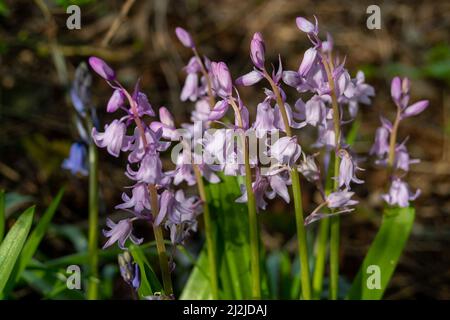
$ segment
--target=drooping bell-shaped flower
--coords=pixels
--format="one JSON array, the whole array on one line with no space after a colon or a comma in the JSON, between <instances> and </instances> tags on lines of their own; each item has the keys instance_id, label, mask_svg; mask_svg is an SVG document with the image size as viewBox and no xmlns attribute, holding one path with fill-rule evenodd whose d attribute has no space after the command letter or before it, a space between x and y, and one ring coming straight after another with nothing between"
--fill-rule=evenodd
<instances>
[{"instance_id":1,"label":"drooping bell-shaped flower","mask_svg":"<svg viewBox=\"0 0 450 320\"><path fill-rule=\"evenodd\" d=\"M138 114L139 117L143 117L145 115L151 116L151 117L155 116L155 113L150 103L149 103L147 95L142 92L139 91L135 92L133 95L133 99L136 101Z\"/></svg>"},{"instance_id":2,"label":"drooping bell-shaped flower","mask_svg":"<svg viewBox=\"0 0 450 320\"><path fill-rule=\"evenodd\" d=\"M301 154L301 148L297 141L297 137L296 136L292 137L283 137L279 139L274 143L272 145L270 149L270 156L277 160L280 165L284 165L291 166L297 161Z\"/></svg>"},{"instance_id":3,"label":"drooping bell-shaped flower","mask_svg":"<svg viewBox=\"0 0 450 320\"><path fill-rule=\"evenodd\" d=\"M315 126L321 124L325 121L326 113L326 107L325 103L324 98L317 95L316 95L309 99L304 106L305 122L310 125Z\"/></svg>"},{"instance_id":4,"label":"drooping bell-shaped flower","mask_svg":"<svg viewBox=\"0 0 450 320\"><path fill-rule=\"evenodd\" d=\"M299 123L294 120L294 118L298 118L299 116L298 114L293 112L289 104L285 102L284 107L286 113L288 124L291 128L298 129L302 128L302 127L306 126L306 122L301 122ZM279 107L277 103L274 108L274 124L276 128L281 130L284 132L286 132L285 124Z\"/></svg>"},{"instance_id":5,"label":"drooping bell-shaped flower","mask_svg":"<svg viewBox=\"0 0 450 320\"><path fill-rule=\"evenodd\" d=\"M266 210L267 203L264 198L268 189L270 185L268 180L266 176L262 176L257 170L256 180L252 184L252 188L255 198L257 209L262 208L260 209ZM248 200L247 190L243 184L241 187L242 194L239 198L235 200L238 203L246 203Z\"/></svg>"},{"instance_id":6,"label":"drooping bell-shaped flower","mask_svg":"<svg viewBox=\"0 0 450 320\"><path fill-rule=\"evenodd\" d=\"M210 112L210 108L209 103L207 99L199 99L195 104L195 109L191 112L191 116L190 120L193 122L200 121L207 121L209 117Z\"/></svg>"},{"instance_id":7,"label":"drooping bell-shaped flower","mask_svg":"<svg viewBox=\"0 0 450 320\"><path fill-rule=\"evenodd\" d=\"M144 148L144 144L142 139L140 130L135 127L133 143L131 143L128 150L131 151L128 157L128 161L131 163L135 163L141 161L147 151L156 152L162 152L167 150L170 146L170 142L159 141L161 140L163 130L160 128L156 131L151 130L153 129L147 128L145 130L145 136L147 144L146 148Z\"/></svg>"},{"instance_id":8,"label":"drooping bell-shaped flower","mask_svg":"<svg viewBox=\"0 0 450 320\"><path fill-rule=\"evenodd\" d=\"M176 163L176 168L172 171L166 173L173 175L173 184L177 186L184 181L190 186L195 185L196 183L196 179L192 164L191 154L190 150L180 152L177 156Z\"/></svg>"},{"instance_id":9,"label":"drooping bell-shaped flower","mask_svg":"<svg viewBox=\"0 0 450 320\"><path fill-rule=\"evenodd\" d=\"M159 184L163 185L167 183L167 178L164 174L162 170L162 164L158 153L154 152L146 152L144 156L139 164L137 171L132 170L130 165L127 165L127 169L126 174L129 178L136 181L154 185Z\"/></svg>"},{"instance_id":10,"label":"drooping bell-shaped flower","mask_svg":"<svg viewBox=\"0 0 450 320\"><path fill-rule=\"evenodd\" d=\"M389 137L390 133L388 129L386 127L382 126L376 129L375 140L370 152L371 155L374 154L379 158L381 158L389 152Z\"/></svg>"},{"instance_id":11,"label":"drooping bell-shaped flower","mask_svg":"<svg viewBox=\"0 0 450 320\"><path fill-rule=\"evenodd\" d=\"M186 78L185 81L184 85L182 89L180 97L181 101L185 101L189 100L192 101L196 101L198 97L198 74L196 73L189 73Z\"/></svg>"},{"instance_id":12,"label":"drooping bell-shaped flower","mask_svg":"<svg viewBox=\"0 0 450 320\"><path fill-rule=\"evenodd\" d=\"M121 89L115 89L113 93L108 102L107 107L107 112L112 113L114 112L125 104L125 97Z\"/></svg>"},{"instance_id":13,"label":"drooping bell-shaped flower","mask_svg":"<svg viewBox=\"0 0 450 320\"><path fill-rule=\"evenodd\" d=\"M83 143L77 142L73 143L70 149L69 157L62 162L62 168L70 170L73 175L80 174L84 176L88 176L87 159L87 152L86 147Z\"/></svg>"},{"instance_id":14,"label":"drooping bell-shaped flower","mask_svg":"<svg viewBox=\"0 0 450 320\"><path fill-rule=\"evenodd\" d=\"M335 133L332 120L328 120L323 122L324 125L322 125L318 126L318 137L317 142L312 146L317 147L321 147L334 148L336 144Z\"/></svg>"},{"instance_id":15,"label":"drooping bell-shaped flower","mask_svg":"<svg viewBox=\"0 0 450 320\"><path fill-rule=\"evenodd\" d=\"M116 157L120 156L119 155L120 151L124 151L128 150L131 144L135 137L126 136L126 124L116 119L108 125L105 125L105 132L101 133L96 131L98 130L94 127L92 130L92 136L93 140L98 147L103 148L107 148L108 153Z\"/></svg>"},{"instance_id":16,"label":"drooping bell-shaped flower","mask_svg":"<svg viewBox=\"0 0 450 320\"><path fill-rule=\"evenodd\" d=\"M169 228L172 242L175 244L183 242L191 230L196 230L197 224L196 217L201 211L201 201L196 197L192 197L186 198L182 190L178 190L175 194L169 190L165 190L160 197L160 210L155 220L155 225L160 225L165 219L165 226Z\"/></svg>"},{"instance_id":17,"label":"drooping bell-shaped flower","mask_svg":"<svg viewBox=\"0 0 450 320\"><path fill-rule=\"evenodd\" d=\"M308 155L307 157L303 152L303 159L300 163L297 168L308 181L314 183L320 180L320 171L314 159L314 156Z\"/></svg>"},{"instance_id":18,"label":"drooping bell-shaped flower","mask_svg":"<svg viewBox=\"0 0 450 320\"><path fill-rule=\"evenodd\" d=\"M255 122L253 124L253 128L256 132L256 137L261 138L272 131L277 130L274 123L275 119L274 110L270 105L269 101L266 100L258 104Z\"/></svg>"},{"instance_id":19,"label":"drooping bell-shaped flower","mask_svg":"<svg viewBox=\"0 0 450 320\"><path fill-rule=\"evenodd\" d=\"M412 164L418 163L421 161L418 159L411 159L407 149L404 143L402 143L396 148L395 153L394 166L396 169L400 169L406 172L410 171L409 170L409 165Z\"/></svg>"},{"instance_id":20,"label":"drooping bell-shaped flower","mask_svg":"<svg viewBox=\"0 0 450 320\"><path fill-rule=\"evenodd\" d=\"M345 149L341 149L338 153L338 155L341 159L339 168L339 172L338 179L339 187L345 186L347 190L350 189L350 183L353 182L359 184L363 183L363 180L358 179L356 176L356 171L361 169L357 165L355 159Z\"/></svg>"},{"instance_id":21,"label":"drooping bell-shaped flower","mask_svg":"<svg viewBox=\"0 0 450 320\"><path fill-rule=\"evenodd\" d=\"M160 121L153 121L150 125L150 127L153 132L162 131L162 137L169 140L173 141L177 141L180 139L180 135L176 128L173 116L170 112L166 107L160 107L159 111L159 115Z\"/></svg>"},{"instance_id":22,"label":"drooping bell-shaped flower","mask_svg":"<svg viewBox=\"0 0 450 320\"><path fill-rule=\"evenodd\" d=\"M395 178L392 182L391 186L388 193L381 196L389 205L397 205L401 207L409 207L409 201L413 201L421 194L419 189L414 193L410 192L408 185L399 178Z\"/></svg>"},{"instance_id":23,"label":"drooping bell-shaped flower","mask_svg":"<svg viewBox=\"0 0 450 320\"><path fill-rule=\"evenodd\" d=\"M120 220L117 224L107 217L106 224L111 230L103 230L104 236L109 238L107 242L104 244L103 249L104 249L112 245L117 241L119 248L125 250L125 243L127 239L130 239L133 243L138 245L142 243L143 239L136 238L132 233L132 223L131 219L126 219Z\"/></svg>"},{"instance_id":24,"label":"drooping bell-shaped flower","mask_svg":"<svg viewBox=\"0 0 450 320\"><path fill-rule=\"evenodd\" d=\"M351 192L347 190L341 190L329 194L326 199L328 208L332 209L341 208L345 208L350 206L355 205L359 202L351 199L355 192Z\"/></svg>"},{"instance_id":25,"label":"drooping bell-shaped flower","mask_svg":"<svg viewBox=\"0 0 450 320\"><path fill-rule=\"evenodd\" d=\"M132 209L137 215L141 215L144 210L151 210L149 194L148 187L145 183L138 183L132 187L132 196L130 197L124 192L122 195L122 199L123 203L114 207L117 209L127 209L134 208Z\"/></svg>"},{"instance_id":26,"label":"drooping bell-shaped flower","mask_svg":"<svg viewBox=\"0 0 450 320\"><path fill-rule=\"evenodd\" d=\"M291 182L288 174L278 173L279 174L271 175L267 176L271 190L267 191L266 190L266 194L269 199L273 199L276 195L280 196L286 203L290 203L290 198L287 186L291 184Z\"/></svg>"}]
</instances>

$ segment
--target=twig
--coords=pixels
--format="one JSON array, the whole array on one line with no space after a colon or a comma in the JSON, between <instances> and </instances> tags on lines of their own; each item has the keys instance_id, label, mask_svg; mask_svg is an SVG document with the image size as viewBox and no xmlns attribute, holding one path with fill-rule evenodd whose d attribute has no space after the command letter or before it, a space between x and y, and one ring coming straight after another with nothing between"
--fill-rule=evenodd
<instances>
[{"instance_id":1,"label":"twig","mask_svg":"<svg viewBox=\"0 0 450 320\"><path fill-rule=\"evenodd\" d=\"M109 43L119 28L123 21L126 17L129 11L133 5L135 1L136 0L127 0L123 5L118 16L116 18L112 24L106 35L102 41L101 44L102 47L107 47Z\"/></svg>"}]
</instances>

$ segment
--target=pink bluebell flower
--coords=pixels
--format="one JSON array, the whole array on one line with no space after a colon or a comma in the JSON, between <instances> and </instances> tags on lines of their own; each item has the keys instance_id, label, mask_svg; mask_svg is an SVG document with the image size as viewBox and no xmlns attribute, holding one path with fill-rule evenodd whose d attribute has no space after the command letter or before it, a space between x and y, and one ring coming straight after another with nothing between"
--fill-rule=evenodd
<instances>
[{"instance_id":1,"label":"pink bluebell flower","mask_svg":"<svg viewBox=\"0 0 450 320\"><path fill-rule=\"evenodd\" d=\"M410 191L408 185L399 178L394 178L388 193L381 196L389 205L397 205L400 207L409 207L409 201L413 201L421 194L419 189L414 193Z\"/></svg>"},{"instance_id":2,"label":"pink bluebell flower","mask_svg":"<svg viewBox=\"0 0 450 320\"><path fill-rule=\"evenodd\" d=\"M97 131L95 127L92 130L92 137L96 145L101 148L107 148L108 153L116 157L120 156L119 155L120 151L126 151L129 149L132 142L135 138L126 135L126 125L121 121L116 119L108 125L105 125L105 132L102 133Z\"/></svg>"},{"instance_id":3,"label":"pink bluebell flower","mask_svg":"<svg viewBox=\"0 0 450 320\"><path fill-rule=\"evenodd\" d=\"M143 239L141 238L136 238L132 233L132 219L126 219L120 220L117 224L107 217L106 224L111 230L103 230L104 236L109 238L107 242L104 244L103 249L112 246L116 241L120 249L125 249L125 243L127 239L130 239L133 243L138 245L142 243Z\"/></svg>"}]
</instances>

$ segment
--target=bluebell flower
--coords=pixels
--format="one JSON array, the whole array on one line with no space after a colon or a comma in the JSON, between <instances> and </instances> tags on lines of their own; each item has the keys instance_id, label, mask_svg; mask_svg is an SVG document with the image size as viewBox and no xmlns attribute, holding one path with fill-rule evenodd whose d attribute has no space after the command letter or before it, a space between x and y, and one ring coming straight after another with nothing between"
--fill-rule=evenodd
<instances>
[{"instance_id":1,"label":"bluebell flower","mask_svg":"<svg viewBox=\"0 0 450 320\"><path fill-rule=\"evenodd\" d=\"M65 169L70 170L73 175L80 174L84 176L88 176L87 160L86 162L87 152L86 147L83 143L77 142L72 144L70 151L69 157L63 161L62 166Z\"/></svg>"}]
</instances>

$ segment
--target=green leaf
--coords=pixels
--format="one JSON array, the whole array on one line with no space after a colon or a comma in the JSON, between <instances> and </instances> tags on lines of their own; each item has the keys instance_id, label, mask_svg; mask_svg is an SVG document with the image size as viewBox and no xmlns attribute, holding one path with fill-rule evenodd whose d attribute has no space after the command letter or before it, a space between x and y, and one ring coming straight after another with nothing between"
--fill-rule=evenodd
<instances>
[{"instance_id":1,"label":"green leaf","mask_svg":"<svg viewBox=\"0 0 450 320\"><path fill-rule=\"evenodd\" d=\"M355 300L377 300L382 298L392 276L402 252L407 242L413 225L415 213L414 208L411 207L407 208L389 208L385 209L381 226L375 238L370 247L368 252L350 289L347 298ZM377 276L379 270L380 288L378 289L372 286L376 282L372 282Z\"/></svg>"},{"instance_id":2,"label":"green leaf","mask_svg":"<svg viewBox=\"0 0 450 320\"><path fill-rule=\"evenodd\" d=\"M248 238L249 234L248 218L246 205L234 202L240 196L241 192L236 177L227 176L221 175L221 182L217 184L207 184L208 201L212 215L212 219L215 241L217 245L217 255L219 270L220 296L223 299L240 299L251 298L250 250ZM208 276L209 267L207 259L206 247L203 249L200 254L181 295L181 299L210 299L212 298ZM268 287L265 281L262 286L265 290L265 295L267 296Z\"/></svg>"},{"instance_id":3,"label":"green leaf","mask_svg":"<svg viewBox=\"0 0 450 320\"><path fill-rule=\"evenodd\" d=\"M27 209L19 218L9 231L4 240L1 244L0 249L0 293L3 293L3 290L8 280L21 251L25 242L31 227L34 211L34 206Z\"/></svg>"},{"instance_id":4,"label":"green leaf","mask_svg":"<svg viewBox=\"0 0 450 320\"><path fill-rule=\"evenodd\" d=\"M19 265L16 277L16 282L31 260L37 249L46 232L59 204L64 193L64 189L61 189L53 200L50 205L42 216L39 220L39 222L30 235L24 246L19 259Z\"/></svg>"},{"instance_id":5,"label":"green leaf","mask_svg":"<svg viewBox=\"0 0 450 320\"><path fill-rule=\"evenodd\" d=\"M249 243L249 227L247 209L246 205L234 202L241 194L238 182L235 177L221 175L222 183L208 185L211 212L215 214L216 220L218 251L221 283L223 288L222 299L240 299L251 298L250 248Z\"/></svg>"},{"instance_id":6,"label":"green leaf","mask_svg":"<svg viewBox=\"0 0 450 320\"><path fill-rule=\"evenodd\" d=\"M184 288L180 296L180 300L208 300L212 299L211 287L209 279L205 273L205 270L208 270L208 262L206 250L206 247L204 247L201 252Z\"/></svg>"},{"instance_id":7,"label":"green leaf","mask_svg":"<svg viewBox=\"0 0 450 320\"><path fill-rule=\"evenodd\" d=\"M138 265L140 270L141 280L141 284L138 290L139 296L143 297L152 295L163 290L161 284L158 279L146 257L141 247L137 246L133 244L129 246L130 253L131 253L135 261Z\"/></svg>"},{"instance_id":8,"label":"green leaf","mask_svg":"<svg viewBox=\"0 0 450 320\"><path fill-rule=\"evenodd\" d=\"M267 274L269 279L269 286L272 299L290 299L291 291L294 284L292 280L291 271L291 262L288 254L285 250L281 251L277 250L269 254L266 261L267 270Z\"/></svg>"},{"instance_id":9,"label":"green leaf","mask_svg":"<svg viewBox=\"0 0 450 320\"><path fill-rule=\"evenodd\" d=\"M4 235L6 219L5 197L5 194L4 190L0 190L0 243L2 242Z\"/></svg>"}]
</instances>

